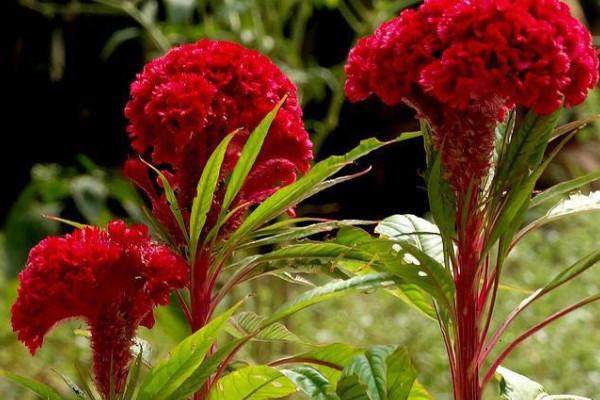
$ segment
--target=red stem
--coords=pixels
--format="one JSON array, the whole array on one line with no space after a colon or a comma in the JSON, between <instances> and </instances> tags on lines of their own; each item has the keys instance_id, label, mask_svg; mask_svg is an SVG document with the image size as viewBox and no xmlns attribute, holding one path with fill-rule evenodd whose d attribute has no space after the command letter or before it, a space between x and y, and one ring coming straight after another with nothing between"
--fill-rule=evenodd
<instances>
[{"instance_id":1,"label":"red stem","mask_svg":"<svg viewBox=\"0 0 600 400\"><path fill-rule=\"evenodd\" d=\"M487 384L491 379L495 373L496 370L512 351L528 338L549 324L577 309L596 301L600 300L600 295L594 295L596 296L589 297L581 301L555 313L541 322L531 327L508 345L505 349L496 359L486 373L483 379L483 385Z\"/></svg>"}]
</instances>

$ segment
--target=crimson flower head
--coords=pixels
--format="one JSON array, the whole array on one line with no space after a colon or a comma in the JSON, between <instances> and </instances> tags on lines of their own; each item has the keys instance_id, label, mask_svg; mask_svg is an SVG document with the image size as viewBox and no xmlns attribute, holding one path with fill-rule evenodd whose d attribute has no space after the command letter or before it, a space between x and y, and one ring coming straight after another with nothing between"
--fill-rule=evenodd
<instances>
[{"instance_id":1,"label":"crimson flower head","mask_svg":"<svg viewBox=\"0 0 600 400\"><path fill-rule=\"evenodd\" d=\"M12 306L12 326L18 337L34 354L42 344L44 337L52 327L61 321L72 318L82 318L90 326L95 381L101 393L108 399L112 380L118 393L122 390L131 358L130 349L138 325L150 328L154 325L153 310L157 305L168 303L171 289L182 288L187 280L187 268L185 262L167 247L153 242L149 237L146 226L138 225L128 228L123 221L110 222L106 231L92 226L83 228L61 237L50 237L43 240L31 250L25 269L19 275L20 284L16 303Z\"/></svg>"},{"instance_id":2,"label":"crimson flower head","mask_svg":"<svg viewBox=\"0 0 600 400\"><path fill-rule=\"evenodd\" d=\"M442 158L449 180L457 191L464 191L472 178L477 184L487 173L494 140L493 129L498 121L503 119L506 111L515 106L525 106L542 115L554 112L564 103L569 106L580 104L598 80L598 61L589 33L581 23L571 16L567 5L558 0L426 0L417 10L405 10L396 18L383 24L370 36L360 40L350 54L345 70L347 75L346 92L352 101L359 101L374 93L388 105L396 105L403 102L417 109L419 117L427 119L434 131L434 147L442 150Z\"/></svg>"},{"instance_id":3,"label":"crimson flower head","mask_svg":"<svg viewBox=\"0 0 600 400\"><path fill-rule=\"evenodd\" d=\"M222 139L231 132L242 128L229 146L221 172L223 179L232 171L248 135L286 94L287 99L274 120L259 156L233 206L248 205L262 201L279 187L293 182L299 172L306 172L312 157L312 145L302 122L302 111L298 104L295 86L267 57L236 44L224 41L202 40L177 47L146 65L131 86L131 98L124 112L129 121L128 131L132 140L132 147L138 154L150 157L152 162L162 168L176 194L179 205L187 220L198 181L209 156ZM178 231L163 195L156 194L145 167L138 161L130 160L125 167L125 173L151 197L154 215L173 233ZM208 227L214 222L224 190L222 181L215 196L215 204L207 222Z\"/></svg>"}]
</instances>

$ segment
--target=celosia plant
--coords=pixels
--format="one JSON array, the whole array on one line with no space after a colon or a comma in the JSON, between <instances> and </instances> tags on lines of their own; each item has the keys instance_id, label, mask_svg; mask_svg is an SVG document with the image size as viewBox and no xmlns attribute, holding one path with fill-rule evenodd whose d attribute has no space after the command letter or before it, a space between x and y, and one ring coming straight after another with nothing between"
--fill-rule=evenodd
<instances>
[{"instance_id":1,"label":"celosia plant","mask_svg":"<svg viewBox=\"0 0 600 400\"><path fill-rule=\"evenodd\" d=\"M63 237L48 237L32 249L25 268L20 275L20 286L17 300L12 309L12 325L19 338L34 354L42 344L44 337L51 328L61 321L72 318L82 318L90 326L95 379L99 390L106 399L110 396L111 386L117 393L122 391L132 357L130 351L137 328L141 325L151 329L154 324L153 310L156 306L168 303L171 290L183 288L187 281L187 268L185 262L167 247L154 242L149 238L147 228L140 225L128 228L123 221L112 221L106 230L93 227L85 227Z\"/></svg>"},{"instance_id":2,"label":"celosia plant","mask_svg":"<svg viewBox=\"0 0 600 400\"><path fill-rule=\"evenodd\" d=\"M415 109L422 122L429 162L428 187L433 217L440 229L412 216L395 216L379 225L378 232L399 242L402 254L409 253L422 270L422 280L416 282L392 269L404 283L416 284L434 297L435 309L424 310L439 320L448 354L454 387L454 398L458 400L478 400L500 364L519 343L554 319L598 298L594 297L556 314L527 331L487 364L490 354L508 325L523 308L555 287L563 284L597 261L596 253L557 277L555 281L526 300L490 338L489 331L503 263L511 249L522 235L516 233L527 209L559 194L558 190L571 190L594 179L595 175L530 199L535 183L547 164L542 158L549 141L577 129L581 123L553 132L561 107L580 104L598 80L598 59L591 43L591 35L570 13L567 5L557 0L474 0L427 0L418 9L405 11L398 17L380 26L371 36L361 39L350 53L346 69L346 92L351 100L358 101L374 94L387 104L393 106L405 104ZM523 108L532 110L522 120L515 111Z\"/></svg>"}]
</instances>

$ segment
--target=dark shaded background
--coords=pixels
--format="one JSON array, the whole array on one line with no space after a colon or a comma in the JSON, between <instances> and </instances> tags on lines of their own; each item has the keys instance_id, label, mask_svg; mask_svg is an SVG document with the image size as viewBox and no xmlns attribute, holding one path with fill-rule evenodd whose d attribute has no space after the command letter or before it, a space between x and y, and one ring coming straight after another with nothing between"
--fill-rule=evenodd
<instances>
[{"instance_id":1,"label":"dark shaded background","mask_svg":"<svg viewBox=\"0 0 600 400\"><path fill-rule=\"evenodd\" d=\"M57 163L63 165L75 165L77 156L83 153L101 166L118 168L128 154L129 146L125 131L123 109L128 97L128 85L144 64L144 50L141 41L126 41L105 61L100 55L106 42L115 30L136 24L126 17L86 15L48 18L11 0L1 5L4 22L1 27L2 52L0 57L3 94L2 114L4 143L1 147L0 164L5 176L0 204L0 221L4 221L10 206L30 179L30 168L37 163ZM420 141L394 146L363 162L360 166L373 165L373 171L366 176L332 190L312 201L326 207L309 207L308 211L315 213L335 211L336 216L370 218L379 218L394 212L422 213L426 208L426 198L419 172L423 167L423 156ZM376 100L356 105L345 103L340 117L341 125L328 137L318 158L347 151L361 139L375 135L384 138L416 126L410 111L386 108ZM312 55L324 67L344 61L353 39L353 32L337 10L321 8L311 17L304 51ZM59 80L52 80L51 50L52 36L58 32L62 31L65 47L64 72ZM305 108L306 118L318 117L325 112L323 103L310 103ZM336 199L337 206L326 206Z\"/></svg>"}]
</instances>

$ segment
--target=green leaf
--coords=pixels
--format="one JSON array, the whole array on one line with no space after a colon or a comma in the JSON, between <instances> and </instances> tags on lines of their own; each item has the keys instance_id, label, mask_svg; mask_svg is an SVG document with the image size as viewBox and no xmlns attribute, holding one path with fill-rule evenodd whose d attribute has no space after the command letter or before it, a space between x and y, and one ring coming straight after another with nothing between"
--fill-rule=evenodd
<instances>
[{"instance_id":1,"label":"green leaf","mask_svg":"<svg viewBox=\"0 0 600 400\"><path fill-rule=\"evenodd\" d=\"M387 367L386 360L390 354L394 351L394 347L390 346L376 346L369 349L363 354L356 356L344 369L342 376L338 385L338 394L341 400L346 400L355 397L360 391L353 386L359 386L364 389L369 400L388 400L387 387Z\"/></svg>"},{"instance_id":2,"label":"green leaf","mask_svg":"<svg viewBox=\"0 0 600 400\"><path fill-rule=\"evenodd\" d=\"M541 289L540 290L540 295L547 293L569 281L589 269L600 261L600 249L593 252L582 258L568 268L559 273L555 278Z\"/></svg>"},{"instance_id":3,"label":"green leaf","mask_svg":"<svg viewBox=\"0 0 600 400\"><path fill-rule=\"evenodd\" d=\"M396 242L408 242L438 262L443 265L444 263L443 245L439 230L437 226L426 220L413 215L408 214L406 215L394 215L386 218L376 226L375 232Z\"/></svg>"},{"instance_id":4,"label":"green leaf","mask_svg":"<svg viewBox=\"0 0 600 400\"><path fill-rule=\"evenodd\" d=\"M220 173L221 168L228 145L235 135L236 131L225 137L215 149L207 161L197 185L196 195L192 203L190 218L190 253L193 260L197 249L199 238L207 218L207 215L211 208Z\"/></svg>"},{"instance_id":5,"label":"green leaf","mask_svg":"<svg viewBox=\"0 0 600 400\"><path fill-rule=\"evenodd\" d=\"M370 225L374 222L359 220L334 220L315 223L304 226L295 226L287 227L287 229L279 229L276 234L264 237L248 242L238 248L248 248L260 246L277 244L302 239L321 233L331 232L331 231L349 226L360 225Z\"/></svg>"},{"instance_id":6,"label":"green leaf","mask_svg":"<svg viewBox=\"0 0 600 400\"><path fill-rule=\"evenodd\" d=\"M307 366L299 366L294 368L281 370L282 373L288 377L291 381L295 383L297 387L307 395L310 400L339 400L338 396L331 392L331 386L329 381L321 372L314 368Z\"/></svg>"},{"instance_id":7,"label":"green leaf","mask_svg":"<svg viewBox=\"0 0 600 400\"><path fill-rule=\"evenodd\" d=\"M241 312L230 318L228 325L228 332L237 338L242 338L250 335L259 329L266 320L267 318L256 314L252 312ZM253 337L254 340L263 341L280 341L298 343L304 343L284 325L280 323L275 323L262 330L257 335Z\"/></svg>"},{"instance_id":8,"label":"green leaf","mask_svg":"<svg viewBox=\"0 0 600 400\"><path fill-rule=\"evenodd\" d=\"M214 319L208 324L201 329L185 339L171 351L171 358L156 365L151 371L144 381L140 389L139 400L151 400L172 399L171 395L199 368L221 329L223 328L228 320L243 302L239 302Z\"/></svg>"},{"instance_id":9,"label":"green leaf","mask_svg":"<svg viewBox=\"0 0 600 400\"><path fill-rule=\"evenodd\" d=\"M561 219L570 216L584 213L600 211L600 191L596 191L586 195L579 193L571 194L569 198L561 201L553 207L543 216L530 223L519 232L516 240L520 240L525 235L531 231L547 224Z\"/></svg>"},{"instance_id":10,"label":"green leaf","mask_svg":"<svg viewBox=\"0 0 600 400\"><path fill-rule=\"evenodd\" d=\"M336 392L340 399L341 400L371 400L367 393L367 388L361 384L357 375L354 375L345 377L338 382Z\"/></svg>"},{"instance_id":11,"label":"green leaf","mask_svg":"<svg viewBox=\"0 0 600 400\"><path fill-rule=\"evenodd\" d=\"M499 381L500 395L507 400L537 400L545 394L544 388L539 383L535 382L524 376L499 366L496 372Z\"/></svg>"},{"instance_id":12,"label":"green leaf","mask_svg":"<svg viewBox=\"0 0 600 400\"><path fill-rule=\"evenodd\" d=\"M400 264L397 259L399 255L393 250L394 255L386 268L393 268L390 272L402 275L402 281L396 282L396 287L386 289L387 292L403 301L428 317L435 320L437 315L431 301L430 293L426 288L422 288L423 280L418 277L417 270L413 268L413 273L406 269L399 270L405 266ZM364 232L350 232L345 228L338 233L338 235L335 241L349 246L355 246L357 250L364 251L370 250L369 263L364 262L359 259L352 259L348 256L340 257L338 263L354 273L362 275L379 269L377 263L372 262L383 258L387 260L391 259L382 253L389 253L394 247L393 241L386 242L383 247L375 244L370 236ZM383 222L376 229L383 229L381 232L385 231L391 235L397 233L393 230L393 225L389 224L384 227ZM416 284L406 282L418 282ZM430 249L435 253L434 248ZM436 226L436 230L440 239Z\"/></svg>"},{"instance_id":13,"label":"green leaf","mask_svg":"<svg viewBox=\"0 0 600 400\"><path fill-rule=\"evenodd\" d=\"M183 399L198 391L207 380L217 369L225 358L238 346L242 343L243 339L238 339L219 347L215 353L206 357L204 361L198 367L179 387L171 396L172 399Z\"/></svg>"},{"instance_id":14,"label":"green leaf","mask_svg":"<svg viewBox=\"0 0 600 400\"><path fill-rule=\"evenodd\" d=\"M506 400L592 400L588 398L574 395L550 395L546 393L542 385L524 376L500 366L496 371L496 376L499 382L499 388L501 397Z\"/></svg>"},{"instance_id":15,"label":"green leaf","mask_svg":"<svg viewBox=\"0 0 600 400\"><path fill-rule=\"evenodd\" d=\"M189 237L181 211L175 193L168 180L162 172L152 165L144 160L140 158L140 160L155 172L158 176L162 184L166 199L170 209L175 218L178 225L184 237L189 242Z\"/></svg>"},{"instance_id":16,"label":"green leaf","mask_svg":"<svg viewBox=\"0 0 600 400\"><path fill-rule=\"evenodd\" d=\"M531 201L530 207L535 207L554 199L595 181L600 179L600 171L597 171L556 185L546 190L533 198Z\"/></svg>"},{"instance_id":17,"label":"green leaf","mask_svg":"<svg viewBox=\"0 0 600 400\"><path fill-rule=\"evenodd\" d=\"M46 400L64 400L56 391L47 385L41 382L28 378L18 375L8 371L0 371L0 375L20 385L34 393L40 398Z\"/></svg>"},{"instance_id":18,"label":"green leaf","mask_svg":"<svg viewBox=\"0 0 600 400\"><path fill-rule=\"evenodd\" d=\"M550 219L556 219L566 215L570 215L590 211L600 211L600 191L596 191L586 195L579 193L571 194L568 199L563 200L553 207L547 212L546 217Z\"/></svg>"},{"instance_id":19,"label":"green leaf","mask_svg":"<svg viewBox=\"0 0 600 400\"><path fill-rule=\"evenodd\" d=\"M453 237L455 228L456 218L456 208L455 206L456 200L453 192L449 185L443 177L441 161L441 155L438 154L429 172L428 185L428 189L429 201L432 215L441 233L447 238Z\"/></svg>"},{"instance_id":20,"label":"green leaf","mask_svg":"<svg viewBox=\"0 0 600 400\"><path fill-rule=\"evenodd\" d=\"M258 206L254 211L250 213L240 227L232 234L223 250L225 252L236 246L246 235L268 222L311 195L315 194L314 188L330 176L334 174L350 163L383 146L420 136L420 132L416 133L405 133L393 141L383 142L373 138L362 141L356 148L344 155L330 157L314 165L308 173L293 183L277 191Z\"/></svg>"},{"instance_id":21,"label":"green leaf","mask_svg":"<svg viewBox=\"0 0 600 400\"><path fill-rule=\"evenodd\" d=\"M233 171L229 180L222 204L219 220L223 217L242 187L244 182L259 154L270 127L279 110L287 99L287 94L279 102L260 122L251 134L245 144Z\"/></svg>"},{"instance_id":22,"label":"green leaf","mask_svg":"<svg viewBox=\"0 0 600 400\"><path fill-rule=\"evenodd\" d=\"M317 368L326 376L333 386L338 380L342 370L354 357L364 352L366 350L343 343L335 343L316 347L311 350L290 358L293 360L300 360L304 363L313 364Z\"/></svg>"},{"instance_id":23,"label":"green leaf","mask_svg":"<svg viewBox=\"0 0 600 400\"><path fill-rule=\"evenodd\" d=\"M63 381L69 388L74 395L79 399L81 399L85 400L86 398L91 399L93 399L93 397L87 398L88 394L75 383L72 379L56 370L53 369L53 373L54 371Z\"/></svg>"},{"instance_id":24,"label":"green leaf","mask_svg":"<svg viewBox=\"0 0 600 400\"><path fill-rule=\"evenodd\" d=\"M562 108L549 115L540 116L533 111L528 112L518 131L510 137L510 141L505 148L506 152L497 168L496 179L499 185L498 189L501 193L504 187L518 183L528 172L529 168L535 168L540 162L553 130L562 111Z\"/></svg>"},{"instance_id":25,"label":"green leaf","mask_svg":"<svg viewBox=\"0 0 600 400\"><path fill-rule=\"evenodd\" d=\"M416 284L423 290L435 298L442 307L450 313L454 303L454 294L455 290L454 281L450 271L434 259L415 246L407 242L403 242L398 245L411 256L416 259L409 267L418 270L418 277L416 280L413 275L402 262L390 263L386 271L394 274L403 279L408 283ZM403 259L407 260L406 256ZM411 257L408 257L409 262Z\"/></svg>"},{"instance_id":26,"label":"green leaf","mask_svg":"<svg viewBox=\"0 0 600 400\"><path fill-rule=\"evenodd\" d=\"M209 396L210 400L265 400L279 398L289 395L297 391L296 386L289 378L277 369L267 366L258 365L245 367L235 371L219 379L212 388Z\"/></svg>"},{"instance_id":27,"label":"green leaf","mask_svg":"<svg viewBox=\"0 0 600 400\"><path fill-rule=\"evenodd\" d=\"M96 397L89 383L93 381L90 374L88 370L84 370L82 366L76 361L76 367L78 374L79 378L83 385L83 389L84 389L87 395L90 400L96 400ZM127 400L133 399L130 397L123 397ZM131 369L130 372L131 374Z\"/></svg>"},{"instance_id":28,"label":"green leaf","mask_svg":"<svg viewBox=\"0 0 600 400\"><path fill-rule=\"evenodd\" d=\"M273 312L268 320L263 323L262 328L276 322L312 305L328 300L341 297L353 292L369 290L382 287L391 280L391 275L384 273L375 273L366 275L354 277L346 280L336 281L327 284L308 291L302 294L295 299L285 304L278 308Z\"/></svg>"},{"instance_id":29,"label":"green leaf","mask_svg":"<svg viewBox=\"0 0 600 400\"><path fill-rule=\"evenodd\" d=\"M553 130L551 140L553 140L561 136L569 133L574 131L578 131L582 129L586 126L591 123L597 122L600 118L600 113L595 115L591 115L575 121L573 121L558 127Z\"/></svg>"},{"instance_id":30,"label":"green leaf","mask_svg":"<svg viewBox=\"0 0 600 400\"><path fill-rule=\"evenodd\" d=\"M136 391L139 380L140 373L143 360L143 349L140 349L136 357L129 370L125 389L123 397L124 400L130 400L134 399L134 395Z\"/></svg>"},{"instance_id":31,"label":"green leaf","mask_svg":"<svg viewBox=\"0 0 600 400\"><path fill-rule=\"evenodd\" d=\"M389 400L407 400L417 377L417 371L413 366L406 348L399 348L386 359L387 369L387 395Z\"/></svg>"}]
</instances>

